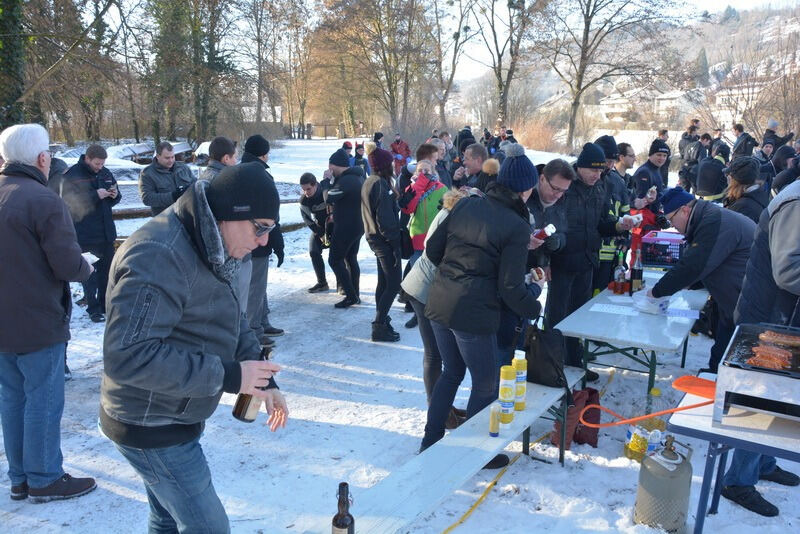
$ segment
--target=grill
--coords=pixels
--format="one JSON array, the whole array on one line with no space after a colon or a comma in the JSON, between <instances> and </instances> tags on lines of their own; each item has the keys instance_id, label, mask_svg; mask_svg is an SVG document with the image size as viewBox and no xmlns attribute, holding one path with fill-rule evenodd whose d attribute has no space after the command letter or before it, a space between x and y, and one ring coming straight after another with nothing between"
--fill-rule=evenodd
<instances>
[{"instance_id":1,"label":"grill","mask_svg":"<svg viewBox=\"0 0 800 534\"><path fill-rule=\"evenodd\" d=\"M736 426L735 418L724 418L731 406L735 406L750 411L766 413L778 417L800 421L800 351L800 347L794 347L765 343L759 340L759 334L768 331L800 337L800 328L795 328L769 324L743 324L737 326L718 370L713 417L713 426ZM753 362L747 362L754 356L753 347L760 345L773 345L782 349L789 350L792 354L787 366L779 369L764 367Z\"/></svg>"}]
</instances>

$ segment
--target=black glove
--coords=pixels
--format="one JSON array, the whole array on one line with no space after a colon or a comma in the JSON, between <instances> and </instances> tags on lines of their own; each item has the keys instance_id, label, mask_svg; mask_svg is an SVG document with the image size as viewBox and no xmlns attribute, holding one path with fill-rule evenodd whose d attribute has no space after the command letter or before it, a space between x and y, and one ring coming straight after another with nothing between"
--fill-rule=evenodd
<instances>
[{"instance_id":1,"label":"black glove","mask_svg":"<svg viewBox=\"0 0 800 534\"><path fill-rule=\"evenodd\" d=\"M551 235L546 237L542 246L544 246L545 250L552 252L558 250L560 244L558 239L555 235Z\"/></svg>"},{"instance_id":2,"label":"black glove","mask_svg":"<svg viewBox=\"0 0 800 534\"><path fill-rule=\"evenodd\" d=\"M172 195L173 197L173 201L175 201L185 192L188 187L187 185L181 185L174 191Z\"/></svg>"},{"instance_id":3,"label":"black glove","mask_svg":"<svg viewBox=\"0 0 800 534\"><path fill-rule=\"evenodd\" d=\"M664 214L658 214L655 221L657 226L661 229L667 229L671 227L671 225L669 221Z\"/></svg>"},{"instance_id":4,"label":"black glove","mask_svg":"<svg viewBox=\"0 0 800 534\"><path fill-rule=\"evenodd\" d=\"M278 261L276 266L281 268L281 266L284 261L284 250L282 249L274 251L275 254Z\"/></svg>"}]
</instances>

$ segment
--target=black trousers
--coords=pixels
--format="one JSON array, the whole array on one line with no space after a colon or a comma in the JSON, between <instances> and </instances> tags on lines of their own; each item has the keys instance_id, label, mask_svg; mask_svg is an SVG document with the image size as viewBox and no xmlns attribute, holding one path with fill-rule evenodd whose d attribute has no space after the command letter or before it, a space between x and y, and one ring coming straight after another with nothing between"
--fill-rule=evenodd
<instances>
[{"instance_id":1,"label":"black trousers","mask_svg":"<svg viewBox=\"0 0 800 534\"><path fill-rule=\"evenodd\" d=\"M714 343L710 351L709 368L715 373L733 334L735 327L734 323L731 317L723 313L719 312L714 333Z\"/></svg>"},{"instance_id":2,"label":"black trousers","mask_svg":"<svg viewBox=\"0 0 800 534\"><path fill-rule=\"evenodd\" d=\"M400 252L395 255L395 251L389 244L369 244L376 257L378 276L377 286L375 291L376 309L375 323L385 323L391 306L399 291L402 275L401 265L399 260Z\"/></svg>"},{"instance_id":3,"label":"black trousers","mask_svg":"<svg viewBox=\"0 0 800 534\"><path fill-rule=\"evenodd\" d=\"M329 256L328 261L336 276L338 285L345 291L346 296L354 299L359 298L360 269L357 258L362 233L352 237L347 237L343 238L334 234L329 251Z\"/></svg>"},{"instance_id":4,"label":"black trousers","mask_svg":"<svg viewBox=\"0 0 800 534\"><path fill-rule=\"evenodd\" d=\"M309 239L309 253L314 271L317 279L317 282L323 284L327 284L325 269L325 264L322 255L323 247L321 238L312 232Z\"/></svg>"},{"instance_id":5,"label":"black trousers","mask_svg":"<svg viewBox=\"0 0 800 534\"><path fill-rule=\"evenodd\" d=\"M594 269L592 281L592 295L598 293L607 288L609 282L613 280L615 265L613 261L609 260L610 261L600 261L598 267Z\"/></svg>"},{"instance_id":6,"label":"black trousers","mask_svg":"<svg viewBox=\"0 0 800 534\"><path fill-rule=\"evenodd\" d=\"M592 269L577 273L565 272L552 269L552 278L548 285L548 291L546 309L546 316L549 327L554 328L558 323L590 300L592 292L592 279L593 273ZM567 352L565 364L575 366L582 367L582 355L579 340L576 338L566 337Z\"/></svg>"},{"instance_id":7,"label":"black trousers","mask_svg":"<svg viewBox=\"0 0 800 534\"><path fill-rule=\"evenodd\" d=\"M82 245L82 252L89 252L100 258L93 265L95 270L86 281L82 282L83 291L87 301L87 313L91 315L99 313L105 313L105 298L110 268L114 252L114 241L99 243Z\"/></svg>"}]
</instances>

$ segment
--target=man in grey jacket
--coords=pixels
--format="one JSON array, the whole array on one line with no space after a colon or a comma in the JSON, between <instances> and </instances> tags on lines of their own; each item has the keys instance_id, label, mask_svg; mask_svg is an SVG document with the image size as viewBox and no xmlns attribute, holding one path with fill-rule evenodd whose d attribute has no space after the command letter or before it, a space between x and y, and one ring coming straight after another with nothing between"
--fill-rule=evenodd
<instances>
[{"instance_id":1,"label":"man in grey jacket","mask_svg":"<svg viewBox=\"0 0 800 534\"><path fill-rule=\"evenodd\" d=\"M191 170L185 163L175 161L174 147L168 142L164 141L158 144L154 161L142 170L139 179L139 188L142 201L146 206L150 207L153 215L157 215L175 202L196 179Z\"/></svg>"},{"instance_id":2,"label":"man in grey jacket","mask_svg":"<svg viewBox=\"0 0 800 534\"><path fill-rule=\"evenodd\" d=\"M755 230L755 223L745 216L703 200L695 200L695 197L679 186L665 192L661 199L665 215L672 225L686 237L687 245L679 262L659 280L649 292L649 296L658 298L668 296L701 281L718 305L719 317L715 330L715 341L709 359L709 371L715 372L734 330L733 315L742 285Z\"/></svg>"},{"instance_id":3,"label":"man in grey jacket","mask_svg":"<svg viewBox=\"0 0 800 534\"><path fill-rule=\"evenodd\" d=\"M234 285L241 259L257 247L266 245L278 215L279 201L277 190L257 163L224 168L213 182L198 181L175 204L137 230L116 253L109 282L100 414L100 427L144 480L150 506L150 531L228 532L228 519L211 481L210 472L199 442L205 421L215 411L223 392L249 394L265 400L272 431L285 425L288 409L272 377L281 367L259 358L260 346L240 309Z\"/></svg>"},{"instance_id":4,"label":"man in grey jacket","mask_svg":"<svg viewBox=\"0 0 800 534\"><path fill-rule=\"evenodd\" d=\"M209 160L207 166L201 173L199 179L204 180L211 181L227 166L236 165L236 144L230 139L224 136L220 136L213 139L209 145Z\"/></svg>"}]
</instances>

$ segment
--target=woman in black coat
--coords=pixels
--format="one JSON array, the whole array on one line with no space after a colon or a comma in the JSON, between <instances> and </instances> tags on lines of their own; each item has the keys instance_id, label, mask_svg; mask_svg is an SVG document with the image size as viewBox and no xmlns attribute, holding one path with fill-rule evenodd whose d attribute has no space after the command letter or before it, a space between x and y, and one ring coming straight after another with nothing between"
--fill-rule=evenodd
<instances>
[{"instance_id":1,"label":"woman in black coat","mask_svg":"<svg viewBox=\"0 0 800 534\"><path fill-rule=\"evenodd\" d=\"M743 214L758 224L761 214L769 203L768 193L756 180L759 175L759 165L755 157L741 157L731 163L728 172L728 179L729 183L724 205L727 209Z\"/></svg>"},{"instance_id":2,"label":"woman in black coat","mask_svg":"<svg viewBox=\"0 0 800 534\"><path fill-rule=\"evenodd\" d=\"M500 321L501 300L520 317L533 318L539 315L541 307L537 299L542 287L525 284L527 251L532 239L525 202L536 183L537 172L528 158L524 155L507 158L502 167L497 182L490 183L484 196L462 199L428 239L425 253L438 270L430 288L425 313L431 324L445 369L433 389L421 450L425 449L443 437L447 418L458 388L469 368L472 382L472 389L467 408L467 418L471 417L497 399L498 386L496 334ZM508 464L508 457L499 454L487 467L496 468Z\"/></svg>"}]
</instances>

